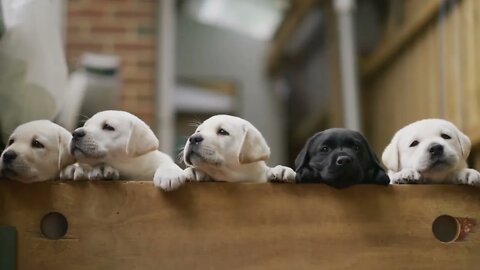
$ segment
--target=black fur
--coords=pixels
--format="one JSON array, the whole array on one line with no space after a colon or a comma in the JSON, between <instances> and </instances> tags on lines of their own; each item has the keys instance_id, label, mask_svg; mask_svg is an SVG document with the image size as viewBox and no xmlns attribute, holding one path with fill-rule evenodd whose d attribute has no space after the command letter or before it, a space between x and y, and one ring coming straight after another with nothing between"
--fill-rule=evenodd
<instances>
[{"instance_id":1,"label":"black fur","mask_svg":"<svg viewBox=\"0 0 480 270\"><path fill-rule=\"evenodd\" d=\"M324 183L337 188L344 188L356 184L376 184L387 185L390 181L364 136L358 132L347 129L337 128L333 128L314 134L308 141L295 160L295 164L297 176L296 177L297 182Z\"/></svg>"}]
</instances>

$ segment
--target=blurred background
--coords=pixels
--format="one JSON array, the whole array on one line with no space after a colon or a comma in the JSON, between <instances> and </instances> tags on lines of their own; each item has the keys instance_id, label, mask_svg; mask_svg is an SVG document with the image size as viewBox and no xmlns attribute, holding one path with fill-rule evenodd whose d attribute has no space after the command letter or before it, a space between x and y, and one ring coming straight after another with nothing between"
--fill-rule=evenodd
<instances>
[{"instance_id":1,"label":"blurred background","mask_svg":"<svg viewBox=\"0 0 480 270\"><path fill-rule=\"evenodd\" d=\"M480 64L480 1L474 0L179 0L43 0L0 0L0 120L3 142L16 125L33 119L50 118L71 130L97 111L108 109L126 110L140 117L154 129L160 139L162 151L175 155L195 128L192 124L219 113L233 114L251 121L264 135L273 151L269 164L293 165L294 159L308 137L328 127L346 127L363 131L379 155L398 128L419 119L429 117L445 118L452 121L471 138L474 147L470 162L475 166L480 138L480 78L477 74Z\"/></svg>"}]
</instances>

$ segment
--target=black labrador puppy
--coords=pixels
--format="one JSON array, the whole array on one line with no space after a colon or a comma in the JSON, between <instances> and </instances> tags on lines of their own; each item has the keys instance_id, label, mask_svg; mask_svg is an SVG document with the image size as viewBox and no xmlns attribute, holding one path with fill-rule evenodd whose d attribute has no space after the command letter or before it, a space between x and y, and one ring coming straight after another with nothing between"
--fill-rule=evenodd
<instances>
[{"instance_id":1,"label":"black labrador puppy","mask_svg":"<svg viewBox=\"0 0 480 270\"><path fill-rule=\"evenodd\" d=\"M358 132L352 130L340 128L332 128L315 134L309 139L304 147L295 160L296 174L297 182L309 182L324 183L337 188L344 188L356 184L380 184L385 185L389 184L390 180L381 166L376 156L363 135Z\"/></svg>"}]
</instances>

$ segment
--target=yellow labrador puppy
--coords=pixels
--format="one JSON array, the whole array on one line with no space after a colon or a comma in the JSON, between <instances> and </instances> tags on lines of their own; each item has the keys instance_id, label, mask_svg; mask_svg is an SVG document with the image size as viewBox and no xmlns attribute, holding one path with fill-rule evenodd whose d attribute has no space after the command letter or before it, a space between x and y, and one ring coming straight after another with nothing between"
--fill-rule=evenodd
<instances>
[{"instance_id":1,"label":"yellow labrador puppy","mask_svg":"<svg viewBox=\"0 0 480 270\"><path fill-rule=\"evenodd\" d=\"M180 175L170 174L170 178L162 176L162 171L155 173L154 184L164 190L171 190L183 184L183 179L198 181L208 180L234 182L260 182L275 181L294 182L296 174L292 169L284 166L268 167L265 162L270 156L270 150L265 140L259 131L249 122L240 118L228 115L217 115L208 119L198 126L195 132L187 141L184 150L184 161L188 168Z\"/></svg>"},{"instance_id":2,"label":"yellow labrador puppy","mask_svg":"<svg viewBox=\"0 0 480 270\"><path fill-rule=\"evenodd\" d=\"M75 162L74 157L69 153L68 144L71 138L71 134L64 128L48 120L36 120L18 126L13 132L9 138L7 147L1 155L0 171L4 177L15 180L27 183L58 179L60 171L65 167Z\"/></svg>"},{"instance_id":3,"label":"yellow labrador puppy","mask_svg":"<svg viewBox=\"0 0 480 270\"><path fill-rule=\"evenodd\" d=\"M480 173L476 170L467 168L466 161L471 149L471 143L469 138L450 122L440 119L425 119L410 124L397 131L389 145L385 148L382 158L383 162L387 168L391 183L444 183L461 184L480 185Z\"/></svg>"},{"instance_id":4,"label":"yellow labrador puppy","mask_svg":"<svg viewBox=\"0 0 480 270\"><path fill-rule=\"evenodd\" d=\"M163 171L167 174L173 172L182 173L182 169L176 165L169 156L157 150L159 142L154 133L147 124L137 117L127 112L110 110L97 113L86 122L83 127L77 129L73 132L70 144L70 151L76 158L80 165L71 166L64 171L63 178L76 180L86 178L93 180L108 179L139 180L152 179L156 170Z\"/></svg>"}]
</instances>

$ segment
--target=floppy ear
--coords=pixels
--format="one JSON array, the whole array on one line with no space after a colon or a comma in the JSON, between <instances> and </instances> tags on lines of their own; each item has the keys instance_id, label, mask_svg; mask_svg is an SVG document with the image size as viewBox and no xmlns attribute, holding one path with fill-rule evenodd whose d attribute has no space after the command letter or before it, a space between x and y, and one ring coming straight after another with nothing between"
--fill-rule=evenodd
<instances>
[{"instance_id":1,"label":"floppy ear","mask_svg":"<svg viewBox=\"0 0 480 270\"><path fill-rule=\"evenodd\" d=\"M394 171L398 171L400 166L399 163L399 155L400 155L398 147L398 136L399 135L395 134L390 143L385 149L382 155L382 160L387 169Z\"/></svg>"},{"instance_id":2,"label":"floppy ear","mask_svg":"<svg viewBox=\"0 0 480 270\"><path fill-rule=\"evenodd\" d=\"M295 171L297 172L309 163L310 157L308 153L308 149L309 149L312 142L316 137L321 135L322 132L319 132L308 139L306 143L300 152L297 156L295 160Z\"/></svg>"},{"instance_id":3,"label":"floppy ear","mask_svg":"<svg viewBox=\"0 0 480 270\"><path fill-rule=\"evenodd\" d=\"M459 141L460 147L461 145L462 156L464 159L465 160L467 159L470 153L471 149L471 142L468 136L467 137L464 133L459 130L457 130L457 137Z\"/></svg>"},{"instance_id":4,"label":"floppy ear","mask_svg":"<svg viewBox=\"0 0 480 270\"><path fill-rule=\"evenodd\" d=\"M135 157L139 156L158 149L159 142L154 133L146 123L139 119L134 119L136 120L132 121L129 135L126 147L126 152L128 156Z\"/></svg>"},{"instance_id":5,"label":"floppy ear","mask_svg":"<svg viewBox=\"0 0 480 270\"><path fill-rule=\"evenodd\" d=\"M315 181L319 177L315 177L314 172L311 171L307 166L310 160L309 150L313 143L315 139L316 138L322 135L323 132L319 132L309 138L300 152L297 156L295 160L296 181L301 182L311 182Z\"/></svg>"},{"instance_id":6,"label":"floppy ear","mask_svg":"<svg viewBox=\"0 0 480 270\"><path fill-rule=\"evenodd\" d=\"M69 148L69 144L71 140L72 136L67 130L63 130L63 128L59 128L57 139L58 153L58 170L61 170L67 166L72 164L76 161L75 160L74 156L70 153Z\"/></svg>"},{"instance_id":7,"label":"floppy ear","mask_svg":"<svg viewBox=\"0 0 480 270\"><path fill-rule=\"evenodd\" d=\"M238 156L240 164L246 164L268 159L270 155L270 150L265 140L261 134L254 126L250 125L244 125L244 134L240 149Z\"/></svg>"},{"instance_id":8,"label":"floppy ear","mask_svg":"<svg viewBox=\"0 0 480 270\"><path fill-rule=\"evenodd\" d=\"M365 180L371 183L386 185L390 184L390 180L381 164L380 164L379 160L367 140L362 134L361 136L362 140L366 148L371 161L371 166L368 170L365 177L367 177Z\"/></svg>"}]
</instances>

